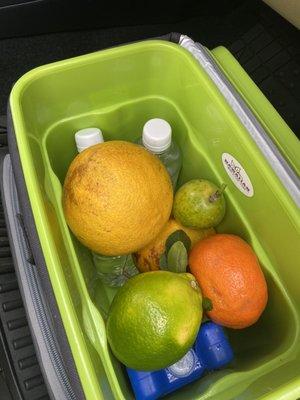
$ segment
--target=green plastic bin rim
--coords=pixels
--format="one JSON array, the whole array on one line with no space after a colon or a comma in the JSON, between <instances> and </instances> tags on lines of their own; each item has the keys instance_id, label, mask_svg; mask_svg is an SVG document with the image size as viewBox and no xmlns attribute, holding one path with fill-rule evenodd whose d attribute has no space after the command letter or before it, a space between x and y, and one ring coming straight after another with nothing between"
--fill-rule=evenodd
<instances>
[{"instance_id":1,"label":"green plastic bin rim","mask_svg":"<svg viewBox=\"0 0 300 400\"><path fill-rule=\"evenodd\" d=\"M179 42L180 45L190 51L209 76L226 100L261 152L285 189L298 207L300 207L300 180L297 174L280 151L269 135L238 92L221 69L209 51L199 43L195 43L189 36L182 35ZM288 141L293 134L286 126L286 140ZM275 109L273 109L274 118L279 118ZM300 155L300 143L298 143L299 150Z\"/></svg>"},{"instance_id":2,"label":"green plastic bin rim","mask_svg":"<svg viewBox=\"0 0 300 400\"><path fill-rule=\"evenodd\" d=\"M260 143L256 141L257 137L266 145L266 150L270 156L269 164L281 182L286 191L287 196L291 197L300 204L299 185L294 173L278 150L274 144L267 139L268 136L258 121L243 101L230 83L213 58L206 49L182 34L180 38L180 45L190 52L206 72L222 94L264 155L264 149L260 148ZM176 51L181 51L176 44L168 43L161 41L153 40L123 46L62 61L37 68L24 75L15 85L11 93L10 100L14 127L17 133L17 141L25 177L26 184L38 231L46 240L47 236L42 223L42 214L39 209L39 196L36 190L36 185L29 173L32 169L28 144L23 136L25 129L19 100L23 92L32 81L53 71L74 67L82 62L92 62L101 55L113 53L117 50L122 57L122 52L129 48L133 51L139 51L141 46L167 46ZM64 283L56 273L49 273L52 284L56 288L55 292L58 304L62 304L59 311L64 315L63 320L68 332L68 337L73 349L78 347L78 326L72 326L73 321L76 321L76 316L72 308L70 297L64 295L65 290ZM83 363L77 357L76 364L80 376L87 376L91 367L90 362ZM82 382L84 390L89 397L96 393L92 381ZM55 258L51 251L51 247L47 245L42 245L45 259L55 263ZM279 173L272 168L272 163L274 159L280 164ZM291 185L288 190L285 180L286 176ZM236 113L242 103L242 114ZM231 104L226 97L226 94L233 99ZM252 133L248 131L249 126L254 129Z\"/></svg>"}]
</instances>

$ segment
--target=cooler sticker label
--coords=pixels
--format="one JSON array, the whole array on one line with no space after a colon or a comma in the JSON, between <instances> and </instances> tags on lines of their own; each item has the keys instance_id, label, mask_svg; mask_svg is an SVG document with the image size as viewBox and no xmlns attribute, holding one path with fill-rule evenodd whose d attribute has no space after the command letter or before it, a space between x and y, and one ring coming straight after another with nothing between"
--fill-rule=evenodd
<instances>
[{"instance_id":1,"label":"cooler sticker label","mask_svg":"<svg viewBox=\"0 0 300 400\"><path fill-rule=\"evenodd\" d=\"M225 169L228 175L234 184L242 193L248 197L252 197L254 194L254 190L250 179L248 175L244 169L241 165L231 154L227 153L222 153L222 162Z\"/></svg>"}]
</instances>

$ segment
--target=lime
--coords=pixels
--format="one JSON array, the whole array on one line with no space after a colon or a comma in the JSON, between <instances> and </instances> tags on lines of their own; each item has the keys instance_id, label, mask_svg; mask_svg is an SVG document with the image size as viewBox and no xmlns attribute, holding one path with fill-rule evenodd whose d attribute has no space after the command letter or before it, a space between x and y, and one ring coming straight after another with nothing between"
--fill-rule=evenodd
<instances>
[{"instance_id":1,"label":"lime","mask_svg":"<svg viewBox=\"0 0 300 400\"><path fill-rule=\"evenodd\" d=\"M202 315L202 296L198 285L193 275L186 273L179 274L165 271L155 271L140 274L130 279L118 292L111 305L107 322L107 337L114 355L126 366L137 370L148 371L161 369L173 364L182 358L193 345L200 326Z\"/></svg>"}]
</instances>

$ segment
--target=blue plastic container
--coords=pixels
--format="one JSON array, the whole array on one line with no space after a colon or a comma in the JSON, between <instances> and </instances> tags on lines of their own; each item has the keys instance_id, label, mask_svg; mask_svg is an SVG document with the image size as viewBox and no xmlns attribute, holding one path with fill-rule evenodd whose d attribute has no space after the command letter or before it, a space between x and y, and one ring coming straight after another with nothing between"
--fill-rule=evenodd
<instances>
[{"instance_id":1,"label":"blue plastic container","mask_svg":"<svg viewBox=\"0 0 300 400\"><path fill-rule=\"evenodd\" d=\"M181 360L165 369L151 372L138 371L128 368L127 371L135 396L136 400L155 400L184 386L200 378L206 371L210 371L218 369L226 365L232 361L233 357L233 351L222 327L212 322L207 322L201 325L195 344Z\"/></svg>"}]
</instances>

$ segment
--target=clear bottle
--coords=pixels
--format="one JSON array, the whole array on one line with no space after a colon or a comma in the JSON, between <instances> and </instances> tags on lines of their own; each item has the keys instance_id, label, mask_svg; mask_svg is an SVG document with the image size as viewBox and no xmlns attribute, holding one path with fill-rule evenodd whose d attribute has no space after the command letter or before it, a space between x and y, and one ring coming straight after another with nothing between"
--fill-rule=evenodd
<instances>
[{"instance_id":1,"label":"clear bottle","mask_svg":"<svg viewBox=\"0 0 300 400\"><path fill-rule=\"evenodd\" d=\"M106 256L92 252L93 261L100 278L105 285L112 287L117 287L121 286L131 277L137 274L138 272L131 255L113 256ZM75 137L76 146L79 153L91 146L104 142L103 136L101 130L97 128L87 128L76 132Z\"/></svg>"},{"instance_id":2,"label":"clear bottle","mask_svg":"<svg viewBox=\"0 0 300 400\"><path fill-rule=\"evenodd\" d=\"M140 144L159 158L165 166L169 173L172 181L173 187L175 190L177 182L182 163L182 158L180 150L172 138L172 129L169 123L163 119L158 118L154 118L147 121L143 128L143 132L141 137L138 142Z\"/></svg>"},{"instance_id":3,"label":"clear bottle","mask_svg":"<svg viewBox=\"0 0 300 400\"><path fill-rule=\"evenodd\" d=\"M124 283L134 275L138 274L138 271L135 265L131 255L113 256L106 256L95 253L93 253L93 258L94 264L97 270L97 273L103 283L108 286L113 287L118 287L123 286Z\"/></svg>"}]
</instances>

